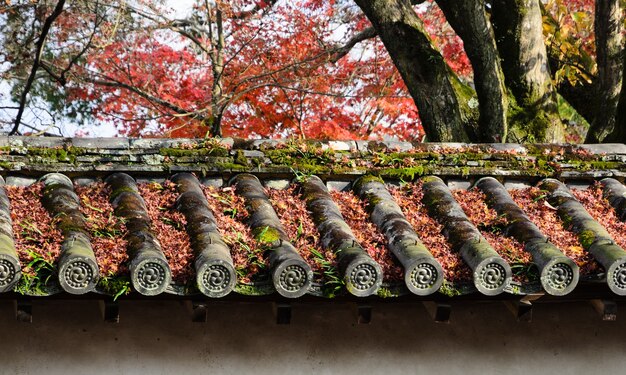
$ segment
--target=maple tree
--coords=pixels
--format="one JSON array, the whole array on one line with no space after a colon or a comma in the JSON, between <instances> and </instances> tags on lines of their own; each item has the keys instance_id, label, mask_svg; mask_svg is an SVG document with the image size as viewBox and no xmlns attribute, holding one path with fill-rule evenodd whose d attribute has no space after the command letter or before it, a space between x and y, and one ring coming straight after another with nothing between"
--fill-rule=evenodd
<instances>
[{"instance_id":1,"label":"maple tree","mask_svg":"<svg viewBox=\"0 0 626 375\"><path fill-rule=\"evenodd\" d=\"M43 119L35 127L14 114L29 108L31 121L37 123L37 113L48 112L55 123L69 117L84 124L94 119L115 124L124 135L285 137L349 139L391 136L403 139L457 141L561 141L565 136L563 107L573 114L564 118L593 124L588 141L617 140L623 117L618 107L622 64L620 40L623 16L618 0L610 0L596 13L593 0L523 0L510 9L503 1L405 1L341 0L255 1L249 0L197 2L188 17L176 18L163 4L150 0L128 3L122 1L110 2L21 1L0 10L0 25L8 48L0 54L6 67L0 74L12 83L12 96L18 105L3 109L10 115L2 120L18 132L20 125L41 130ZM384 17L393 14L405 16L407 37L388 27ZM513 33L521 23L529 24L531 33ZM598 103L596 97L610 91L610 100ZM539 60L518 51L533 50ZM569 136L572 141L582 136Z\"/></svg>"}]
</instances>

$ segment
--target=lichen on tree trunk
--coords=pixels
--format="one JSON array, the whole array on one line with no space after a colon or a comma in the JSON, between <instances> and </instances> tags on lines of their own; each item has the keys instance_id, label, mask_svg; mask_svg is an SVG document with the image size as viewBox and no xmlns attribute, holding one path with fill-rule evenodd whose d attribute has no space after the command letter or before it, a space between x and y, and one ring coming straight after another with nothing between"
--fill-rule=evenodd
<instances>
[{"instance_id":1,"label":"lichen on tree trunk","mask_svg":"<svg viewBox=\"0 0 626 375\"><path fill-rule=\"evenodd\" d=\"M552 83L545 44L543 37L542 18L539 0L492 0L492 20L506 85L510 90L514 100L510 100L509 111L509 132L511 141L544 142L564 142L564 127L559 116L555 92Z\"/></svg>"},{"instance_id":2,"label":"lichen on tree trunk","mask_svg":"<svg viewBox=\"0 0 626 375\"><path fill-rule=\"evenodd\" d=\"M447 20L463 41L464 47L472 65L474 74L474 81L478 97L480 112L480 128L478 136L480 142L506 142L508 130L507 117L508 101L504 78L499 58L494 35L485 11L485 4L483 0L438 0L437 3L445 14Z\"/></svg>"}]
</instances>

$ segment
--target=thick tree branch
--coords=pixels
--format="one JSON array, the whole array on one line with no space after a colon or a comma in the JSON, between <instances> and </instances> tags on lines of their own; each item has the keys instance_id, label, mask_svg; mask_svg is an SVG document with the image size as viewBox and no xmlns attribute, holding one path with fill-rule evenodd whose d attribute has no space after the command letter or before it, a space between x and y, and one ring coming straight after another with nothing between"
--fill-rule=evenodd
<instances>
[{"instance_id":1,"label":"thick tree branch","mask_svg":"<svg viewBox=\"0 0 626 375\"><path fill-rule=\"evenodd\" d=\"M623 41L623 31L624 13L620 6L620 0L596 0L595 4L596 8L594 26L595 30L598 73L598 83L596 87L596 112L585 140L586 143L593 143L619 141L621 129L615 129L615 117L622 85L622 68L624 48Z\"/></svg>"},{"instance_id":2,"label":"thick tree branch","mask_svg":"<svg viewBox=\"0 0 626 375\"><path fill-rule=\"evenodd\" d=\"M522 141L547 142L564 142L564 127L559 117L555 91L553 87L544 39L540 0L492 0L492 15L491 19L507 87L511 89L516 106L510 119L510 127L519 124L518 128L525 132L519 135Z\"/></svg>"},{"instance_id":3,"label":"thick tree branch","mask_svg":"<svg viewBox=\"0 0 626 375\"><path fill-rule=\"evenodd\" d=\"M65 0L59 0L51 14L45 20L39 37L35 47L35 54L32 67L20 98L19 107L14 123L13 127L9 133L9 135L13 135L18 131L26 105L28 95L36 76L37 71L40 65L41 57L47 36L54 21L62 14L65 3Z\"/></svg>"},{"instance_id":4,"label":"thick tree branch","mask_svg":"<svg viewBox=\"0 0 626 375\"><path fill-rule=\"evenodd\" d=\"M404 81L418 109L426 133L430 141L469 141L475 136L474 130L477 120L478 111L472 109L466 104L473 95L473 90L463 84L449 67L438 50L434 48L421 20L407 0L356 0L357 5L362 9L376 30Z\"/></svg>"},{"instance_id":5,"label":"thick tree branch","mask_svg":"<svg viewBox=\"0 0 626 375\"><path fill-rule=\"evenodd\" d=\"M436 0L445 15L447 20L463 41L465 50L473 67L474 75L474 81L479 102L480 118L479 142L506 142L508 131L507 115L508 105L507 91L496 45L495 38L486 13L484 0Z\"/></svg>"}]
</instances>

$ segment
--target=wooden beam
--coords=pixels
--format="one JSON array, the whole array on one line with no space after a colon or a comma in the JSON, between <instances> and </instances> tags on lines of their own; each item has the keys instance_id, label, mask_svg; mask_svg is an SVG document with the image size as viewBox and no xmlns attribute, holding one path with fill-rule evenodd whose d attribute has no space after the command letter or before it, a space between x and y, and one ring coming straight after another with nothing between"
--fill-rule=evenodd
<instances>
[{"instance_id":1,"label":"wooden beam","mask_svg":"<svg viewBox=\"0 0 626 375\"><path fill-rule=\"evenodd\" d=\"M451 309L451 305L446 303L437 302L431 301L423 301L423 304L426 309L428 313L435 322L440 323L449 323L450 321Z\"/></svg>"},{"instance_id":2,"label":"wooden beam","mask_svg":"<svg viewBox=\"0 0 626 375\"><path fill-rule=\"evenodd\" d=\"M104 322L113 323L119 323L119 305L116 301L108 300L100 300L99 303L101 314Z\"/></svg>"},{"instance_id":3,"label":"wooden beam","mask_svg":"<svg viewBox=\"0 0 626 375\"><path fill-rule=\"evenodd\" d=\"M368 304L365 304L357 303L353 306L355 306L355 310L358 324L370 324L372 317L372 306Z\"/></svg>"},{"instance_id":4,"label":"wooden beam","mask_svg":"<svg viewBox=\"0 0 626 375\"><path fill-rule=\"evenodd\" d=\"M15 302L15 308L16 320L20 322L28 323L32 323L32 301L29 299L16 299Z\"/></svg>"},{"instance_id":5,"label":"wooden beam","mask_svg":"<svg viewBox=\"0 0 626 375\"><path fill-rule=\"evenodd\" d=\"M519 300L514 300L504 301L505 306L508 308L517 320L517 321L530 323L532 320L532 303L527 300L521 299Z\"/></svg>"},{"instance_id":6,"label":"wooden beam","mask_svg":"<svg viewBox=\"0 0 626 375\"><path fill-rule=\"evenodd\" d=\"M276 324L290 324L291 320L292 311L291 304L285 303L274 302L272 305L274 314L276 319Z\"/></svg>"},{"instance_id":7,"label":"wooden beam","mask_svg":"<svg viewBox=\"0 0 626 375\"><path fill-rule=\"evenodd\" d=\"M189 300L184 302L186 306L191 315L192 322L197 323L206 323L208 316L208 307L206 302Z\"/></svg>"},{"instance_id":8,"label":"wooden beam","mask_svg":"<svg viewBox=\"0 0 626 375\"><path fill-rule=\"evenodd\" d=\"M612 300L598 299L595 299L588 301L600 316L603 321L617 321L617 306L616 302Z\"/></svg>"}]
</instances>

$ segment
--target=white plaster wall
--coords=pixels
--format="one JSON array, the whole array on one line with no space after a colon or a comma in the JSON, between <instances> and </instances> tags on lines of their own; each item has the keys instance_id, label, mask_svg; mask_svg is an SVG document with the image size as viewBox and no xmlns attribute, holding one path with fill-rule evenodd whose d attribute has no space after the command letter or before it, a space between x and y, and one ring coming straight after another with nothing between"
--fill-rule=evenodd
<instances>
[{"instance_id":1,"label":"white plaster wall","mask_svg":"<svg viewBox=\"0 0 626 375\"><path fill-rule=\"evenodd\" d=\"M34 301L33 324L15 322L11 301L0 301L0 373L5 374L228 374L451 374L563 374L626 373L626 317L618 317L618 322L602 322L588 304L536 305L532 323L517 323L504 305L497 303L453 305L451 324L438 324L431 321L421 304L375 306L372 323L368 325L357 325L350 306L340 304L320 306L294 306L291 325L275 325L270 304L241 304L219 303L211 306L209 323L192 323L185 307L177 302L121 302L120 324L102 323L97 303L92 301Z\"/></svg>"}]
</instances>

